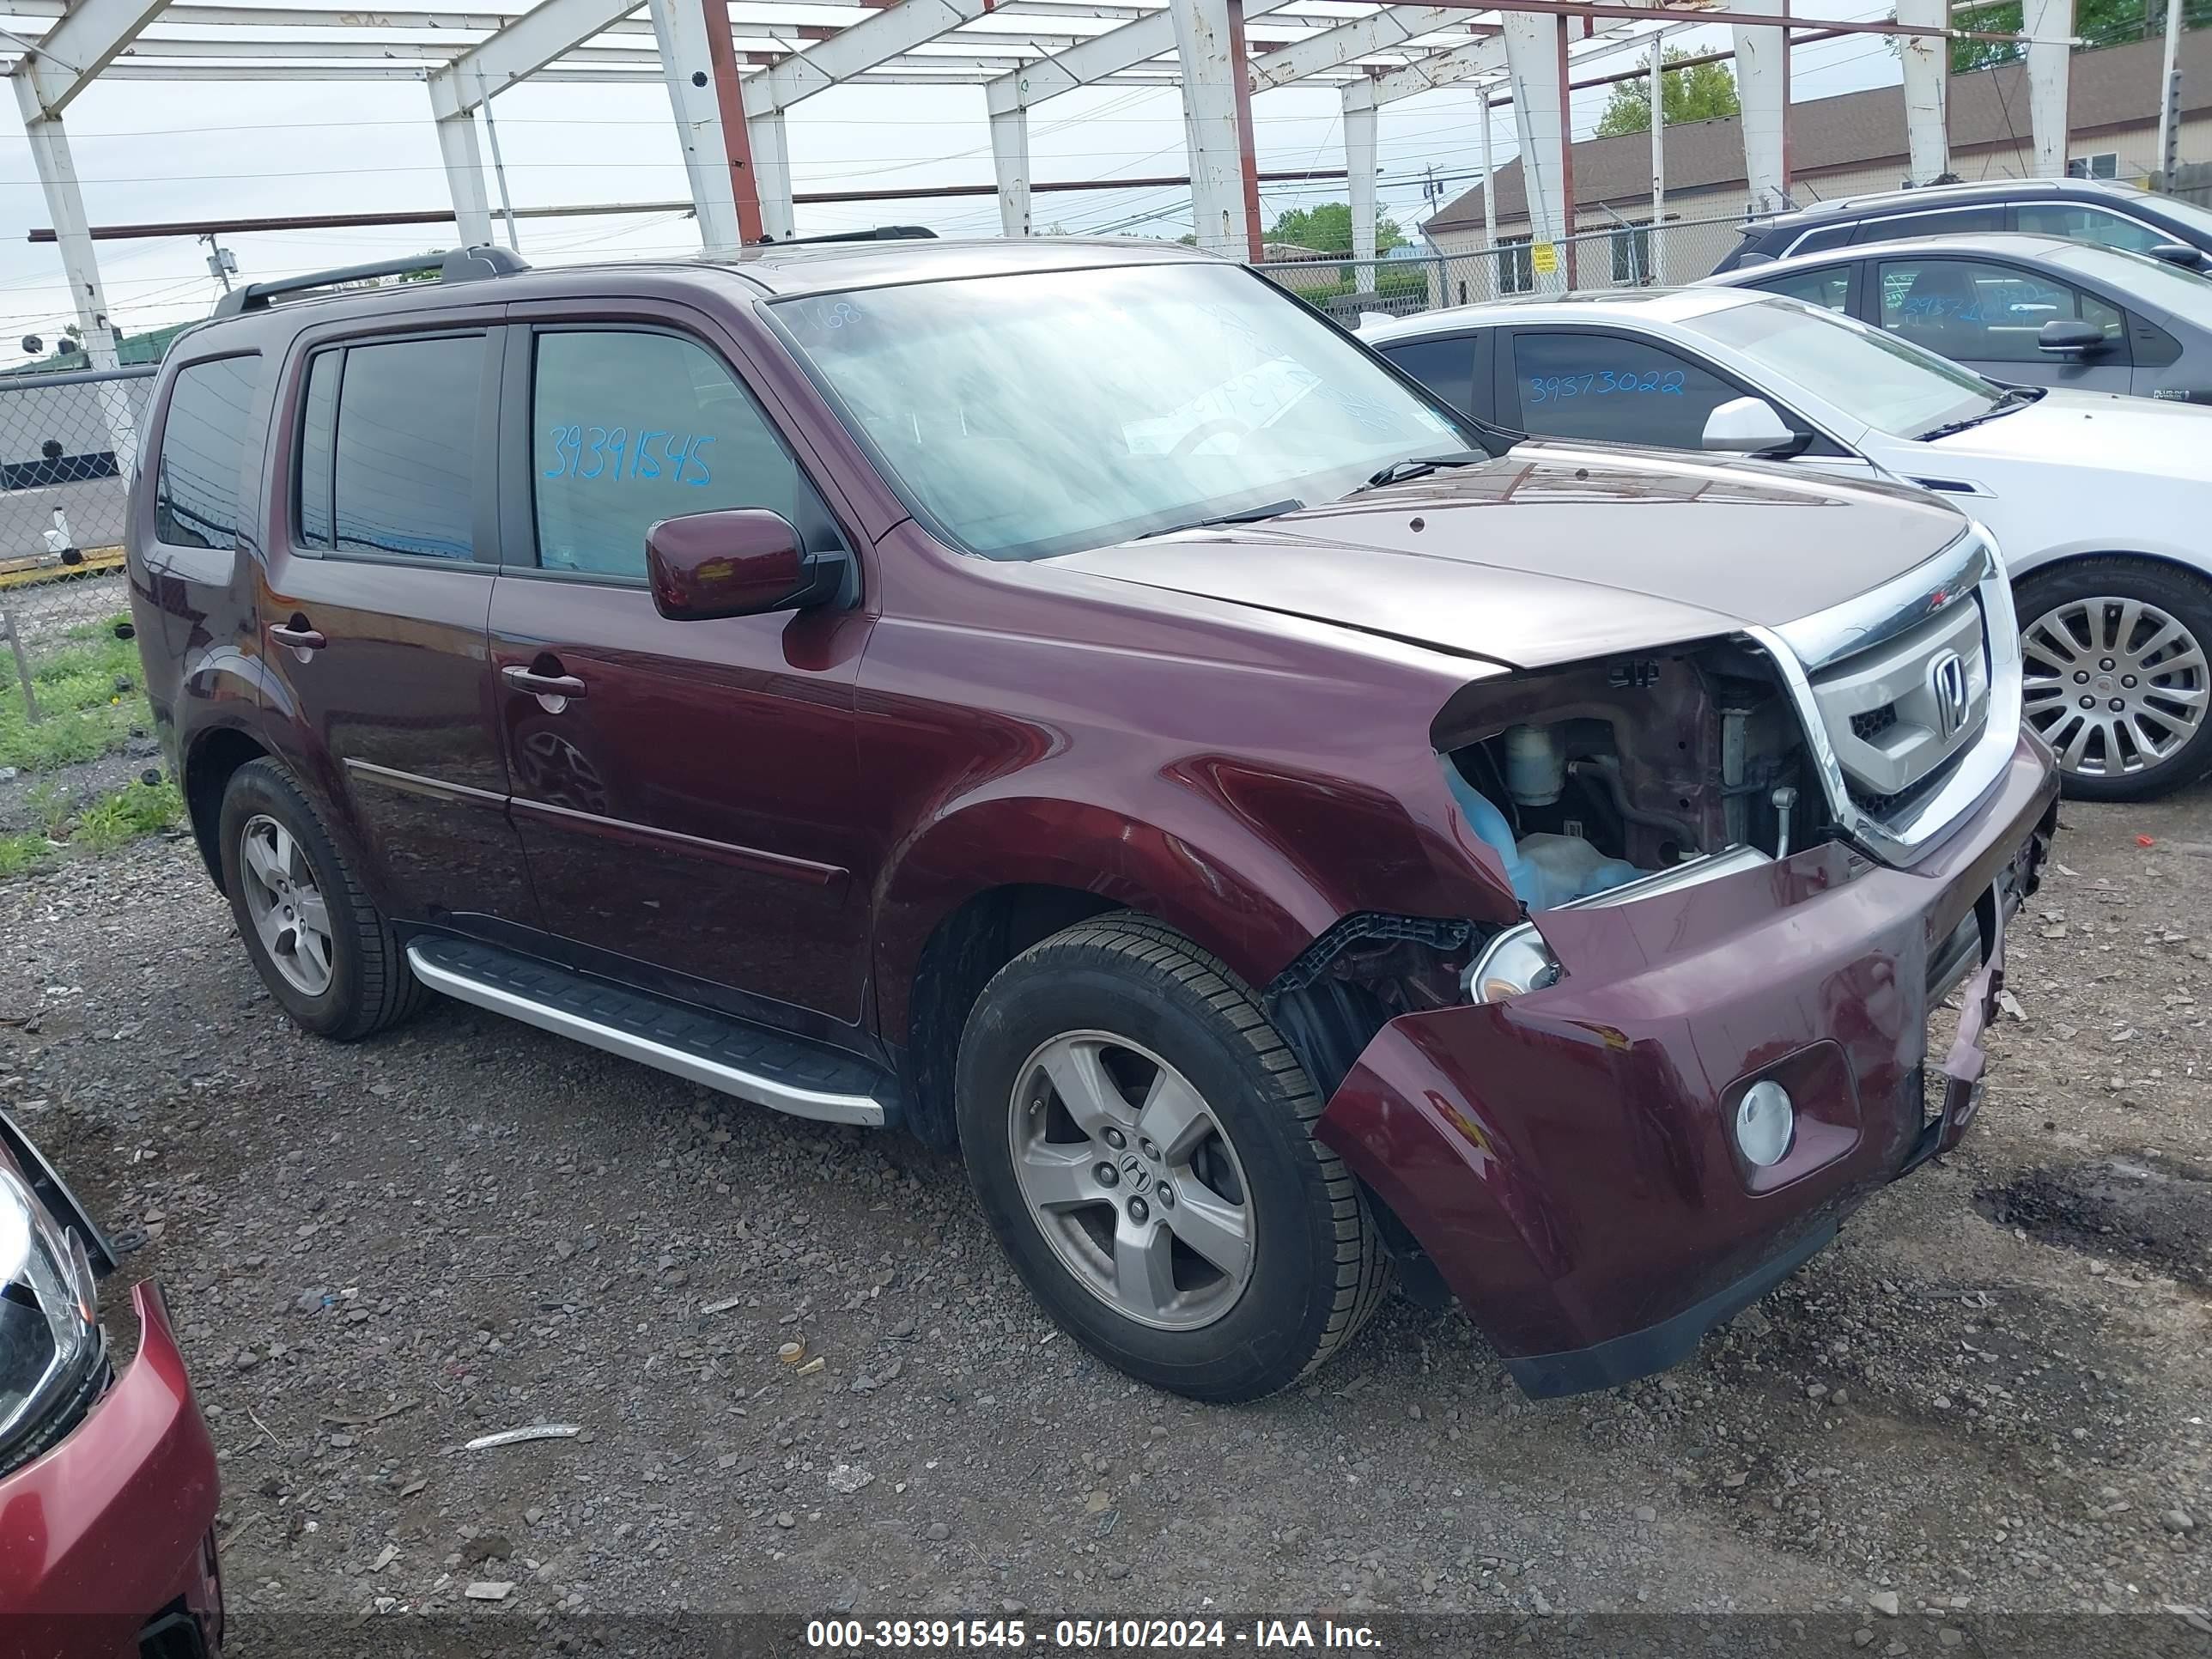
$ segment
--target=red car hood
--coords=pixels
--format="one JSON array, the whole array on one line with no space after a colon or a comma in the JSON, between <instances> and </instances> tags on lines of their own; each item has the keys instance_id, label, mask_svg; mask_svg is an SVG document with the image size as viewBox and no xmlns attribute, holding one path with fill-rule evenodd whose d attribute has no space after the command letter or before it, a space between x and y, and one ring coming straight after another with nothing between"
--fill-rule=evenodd
<instances>
[{"instance_id":1,"label":"red car hood","mask_svg":"<svg viewBox=\"0 0 2212 1659\"><path fill-rule=\"evenodd\" d=\"M1486 465L1457 469L1249 526L1184 532L1072 555L1052 562L1106 577L1342 625L1520 667L1535 667L1781 623L1839 604L1932 557L1966 530L1965 518L1948 503L1904 487L1846 482L1779 465L1716 464L1656 453L1530 442Z\"/></svg>"}]
</instances>

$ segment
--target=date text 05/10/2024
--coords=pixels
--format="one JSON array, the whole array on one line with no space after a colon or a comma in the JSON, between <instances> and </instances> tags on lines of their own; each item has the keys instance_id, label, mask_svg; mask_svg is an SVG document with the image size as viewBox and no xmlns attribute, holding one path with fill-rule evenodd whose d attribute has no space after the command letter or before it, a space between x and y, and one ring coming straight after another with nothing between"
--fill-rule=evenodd
<instances>
[{"instance_id":1,"label":"date text 05/10/2024","mask_svg":"<svg viewBox=\"0 0 2212 1659\"><path fill-rule=\"evenodd\" d=\"M832 1653L891 1650L948 1651L966 1649L1023 1650L1030 1647L1070 1651L1212 1649L1376 1650L1381 1639L1370 1626L1322 1619L1260 1620L1244 1626L1222 1620L1121 1617L1107 1619L885 1620L810 1620L805 1632L807 1648Z\"/></svg>"}]
</instances>

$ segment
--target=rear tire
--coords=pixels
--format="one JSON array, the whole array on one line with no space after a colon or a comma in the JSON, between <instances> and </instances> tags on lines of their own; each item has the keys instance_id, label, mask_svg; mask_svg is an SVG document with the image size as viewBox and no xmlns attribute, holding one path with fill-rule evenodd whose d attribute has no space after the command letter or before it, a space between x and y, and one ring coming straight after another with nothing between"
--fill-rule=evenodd
<instances>
[{"instance_id":1,"label":"rear tire","mask_svg":"<svg viewBox=\"0 0 2212 1659\"><path fill-rule=\"evenodd\" d=\"M2193 783L2212 768L2212 584L2185 570L2151 560L2115 556L2072 561L2027 576L2017 586L2017 609L2021 621L2026 717L2059 757L2063 793L2071 799L2134 801Z\"/></svg>"},{"instance_id":2,"label":"rear tire","mask_svg":"<svg viewBox=\"0 0 2212 1659\"><path fill-rule=\"evenodd\" d=\"M342 1042L359 1041L408 1017L419 1008L427 994L408 969L402 947L306 795L275 761L264 758L240 766L226 785L217 827L223 881L243 942L270 994L295 1022L310 1031Z\"/></svg>"},{"instance_id":3,"label":"rear tire","mask_svg":"<svg viewBox=\"0 0 2212 1659\"><path fill-rule=\"evenodd\" d=\"M1381 1301L1389 1261L1357 1181L1310 1133L1324 1103L1248 988L1193 942L1146 918L1117 914L1077 925L1032 947L993 978L967 1023L957 1061L957 1098L963 1146L980 1205L1025 1283L1057 1322L1099 1358L1141 1381L1203 1401L1255 1399L1295 1382L1346 1345Z\"/></svg>"}]
</instances>

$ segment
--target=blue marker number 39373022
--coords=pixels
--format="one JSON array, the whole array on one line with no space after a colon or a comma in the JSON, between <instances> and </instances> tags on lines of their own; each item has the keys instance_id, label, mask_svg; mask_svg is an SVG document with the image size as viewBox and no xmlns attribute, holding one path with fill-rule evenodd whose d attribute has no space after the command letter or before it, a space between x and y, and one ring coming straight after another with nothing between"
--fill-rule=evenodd
<instances>
[{"instance_id":1,"label":"blue marker number 39373022","mask_svg":"<svg viewBox=\"0 0 2212 1659\"><path fill-rule=\"evenodd\" d=\"M1678 369L1618 372L1607 370L1572 374L1530 377L1526 381L1529 403L1537 404L1588 395L1597 396L1626 393L1660 395L1684 395L1685 372Z\"/></svg>"},{"instance_id":2,"label":"blue marker number 39373022","mask_svg":"<svg viewBox=\"0 0 2212 1659\"><path fill-rule=\"evenodd\" d=\"M550 465L541 471L544 478L606 479L611 482L666 479L694 487L706 487L712 478L705 452L715 441L713 434L684 434L644 428L633 434L623 426L566 424L550 428Z\"/></svg>"}]
</instances>

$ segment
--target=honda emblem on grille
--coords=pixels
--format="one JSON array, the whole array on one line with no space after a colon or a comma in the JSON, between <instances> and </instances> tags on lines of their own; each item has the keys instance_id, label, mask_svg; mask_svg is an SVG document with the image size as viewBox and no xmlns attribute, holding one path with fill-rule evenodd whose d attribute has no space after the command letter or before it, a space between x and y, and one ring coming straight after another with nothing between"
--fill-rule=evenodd
<instances>
[{"instance_id":1,"label":"honda emblem on grille","mask_svg":"<svg viewBox=\"0 0 2212 1659\"><path fill-rule=\"evenodd\" d=\"M1941 735L1946 741L1955 735L1966 723L1971 710L1969 679L1965 661L1956 651L1944 650L1933 658L1927 671L1928 684L1933 700Z\"/></svg>"}]
</instances>

